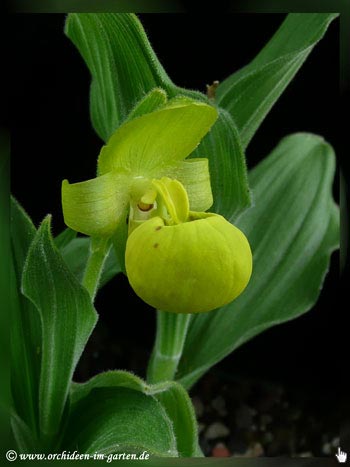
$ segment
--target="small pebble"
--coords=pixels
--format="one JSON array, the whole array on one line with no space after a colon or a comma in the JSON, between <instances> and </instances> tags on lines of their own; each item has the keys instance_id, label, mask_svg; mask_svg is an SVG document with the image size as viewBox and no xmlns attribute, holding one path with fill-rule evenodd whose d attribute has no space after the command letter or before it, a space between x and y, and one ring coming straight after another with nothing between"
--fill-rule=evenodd
<instances>
[{"instance_id":1,"label":"small pebble","mask_svg":"<svg viewBox=\"0 0 350 467\"><path fill-rule=\"evenodd\" d=\"M242 457L259 457L264 455L264 450L261 444L259 443L254 443L249 447L243 455Z\"/></svg>"},{"instance_id":2,"label":"small pebble","mask_svg":"<svg viewBox=\"0 0 350 467\"><path fill-rule=\"evenodd\" d=\"M339 437L335 437L335 439L334 437L331 443L332 447L338 447L340 446L339 442L340 444L340 440Z\"/></svg>"},{"instance_id":3,"label":"small pebble","mask_svg":"<svg viewBox=\"0 0 350 467\"><path fill-rule=\"evenodd\" d=\"M332 451L331 446L332 445L328 442L326 443L324 443L322 447L322 453L326 455L330 455Z\"/></svg>"},{"instance_id":4,"label":"small pebble","mask_svg":"<svg viewBox=\"0 0 350 467\"><path fill-rule=\"evenodd\" d=\"M217 443L212 450L212 456L215 457L230 457L231 455L231 453L227 447L224 443Z\"/></svg>"},{"instance_id":5,"label":"small pebble","mask_svg":"<svg viewBox=\"0 0 350 467\"><path fill-rule=\"evenodd\" d=\"M312 453L308 451L309 452L304 452L299 454L299 458L300 457L306 458L313 457L313 454Z\"/></svg>"},{"instance_id":6,"label":"small pebble","mask_svg":"<svg viewBox=\"0 0 350 467\"><path fill-rule=\"evenodd\" d=\"M259 457L264 455L264 450L261 444L259 443L255 443L252 448L251 451L253 457Z\"/></svg>"},{"instance_id":7,"label":"small pebble","mask_svg":"<svg viewBox=\"0 0 350 467\"><path fill-rule=\"evenodd\" d=\"M219 438L228 436L230 432L228 428L223 423L219 422L214 422L208 427L205 433L205 437L209 440L211 440Z\"/></svg>"}]
</instances>

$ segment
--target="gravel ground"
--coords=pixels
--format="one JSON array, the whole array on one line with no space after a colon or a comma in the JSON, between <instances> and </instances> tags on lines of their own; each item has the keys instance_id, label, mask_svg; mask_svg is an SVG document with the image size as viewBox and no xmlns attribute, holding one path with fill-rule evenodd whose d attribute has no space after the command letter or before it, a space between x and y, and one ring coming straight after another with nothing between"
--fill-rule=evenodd
<instances>
[{"instance_id":1,"label":"gravel ground","mask_svg":"<svg viewBox=\"0 0 350 467\"><path fill-rule=\"evenodd\" d=\"M287 388L280 384L262 381L253 381L242 378L222 384L225 376L214 371L206 376L194 389L192 398L199 423L201 448L206 456L224 457L235 456L244 457L277 456L300 457L314 457L333 456L338 449L340 420L349 409L344 400L337 400L337 409L331 409L321 394L310 400L302 389L294 388Z\"/></svg>"}]
</instances>

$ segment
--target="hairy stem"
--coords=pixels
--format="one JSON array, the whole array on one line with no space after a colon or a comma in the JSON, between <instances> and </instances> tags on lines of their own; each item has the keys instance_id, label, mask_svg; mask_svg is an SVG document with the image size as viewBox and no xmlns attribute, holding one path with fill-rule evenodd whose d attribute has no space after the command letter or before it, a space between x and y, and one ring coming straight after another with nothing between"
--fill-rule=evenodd
<instances>
[{"instance_id":1,"label":"hairy stem","mask_svg":"<svg viewBox=\"0 0 350 467\"><path fill-rule=\"evenodd\" d=\"M157 329L155 342L148 368L147 379L150 384L154 384L163 381L174 379L182 353L191 316L190 314L184 314L159 311L157 313Z\"/></svg>"}]
</instances>

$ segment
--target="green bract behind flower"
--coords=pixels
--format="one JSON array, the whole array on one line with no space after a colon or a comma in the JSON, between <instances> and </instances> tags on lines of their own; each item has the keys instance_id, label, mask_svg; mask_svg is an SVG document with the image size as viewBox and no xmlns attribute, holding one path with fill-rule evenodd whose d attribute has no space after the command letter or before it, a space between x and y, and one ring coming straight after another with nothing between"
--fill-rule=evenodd
<instances>
[{"instance_id":1,"label":"green bract behind flower","mask_svg":"<svg viewBox=\"0 0 350 467\"><path fill-rule=\"evenodd\" d=\"M62 185L62 203L65 223L74 230L92 236L112 236L129 208L130 202L138 203L143 194L141 189L148 190L152 179L167 176L180 180L187 190L191 209L205 211L213 204L207 159L184 160L198 145L218 117L215 107L183 97L170 100L163 106L154 111L128 121L119 127L101 151L98 161L98 177L88 181L72 184L65 180Z\"/></svg>"}]
</instances>

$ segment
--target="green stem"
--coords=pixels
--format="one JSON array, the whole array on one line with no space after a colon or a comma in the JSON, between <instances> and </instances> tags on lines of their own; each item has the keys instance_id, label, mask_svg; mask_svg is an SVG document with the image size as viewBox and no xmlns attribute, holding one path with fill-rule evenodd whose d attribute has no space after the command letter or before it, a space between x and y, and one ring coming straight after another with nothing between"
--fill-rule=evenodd
<instances>
[{"instance_id":1,"label":"green stem","mask_svg":"<svg viewBox=\"0 0 350 467\"><path fill-rule=\"evenodd\" d=\"M190 314L172 313L169 312L157 311L157 326L156 339L148 367L147 380L151 385L162 381L173 380L175 376L182 353L191 316Z\"/></svg>"},{"instance_id":2,"label":"green stem","mask_svg":"<svg viewBox=\"0 0 350 467\"><path fill-rule=\"evenodd\" d=\"M100 237L98 238L91 238L90 245L90 252L83 278L82 284L88 291L93 302L97 291L97 290L105 261L108 255L111 245L110 239Z\"/></svg>"}]
</instances>

